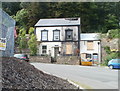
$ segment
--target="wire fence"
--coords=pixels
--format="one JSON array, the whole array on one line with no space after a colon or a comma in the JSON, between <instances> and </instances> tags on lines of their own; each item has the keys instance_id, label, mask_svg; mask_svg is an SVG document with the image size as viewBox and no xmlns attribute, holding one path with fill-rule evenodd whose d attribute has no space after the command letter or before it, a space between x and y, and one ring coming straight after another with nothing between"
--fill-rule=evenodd
<instances>
[{"instance_id":1,"label":"wire fence","mask_svg":"<svg viewBox=\"0 0 120 91\"><path fill-rule=\"evenodd\" d=\"M15 23L16 23L14 19L13 19L5 12L0 8L0 57L12 57L14 54L14 37Z\"/></svg>"}]
</instances>

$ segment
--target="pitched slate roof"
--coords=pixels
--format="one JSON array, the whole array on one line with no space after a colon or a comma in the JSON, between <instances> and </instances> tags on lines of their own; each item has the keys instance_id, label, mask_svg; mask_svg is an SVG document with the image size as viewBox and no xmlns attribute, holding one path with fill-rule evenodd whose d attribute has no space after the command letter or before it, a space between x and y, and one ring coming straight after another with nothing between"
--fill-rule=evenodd
<instances>
[{"instance_id":1,"label":"pitched slate roof","mask_svg":"<svg viewBox=\"0 0 120 91\"><path fill-rule=\"evenodd\" d=\"M100 34L98 33L81 33L81 40L100 40Z\"/></svg>"},{"instance_id":2,"label":"pitched slate roof","mask_svg":"<svg viewBox=\"0 0 120 91\"><path fill-rule=\"evenodd\" d=\"M43 25L43 27L46 26L67 26L76 25L80 25L80 18L56 18L52 19L40 19L35 25L35 27L39 27L38 26L42 27Z\"/></svg>"}]
</instances>

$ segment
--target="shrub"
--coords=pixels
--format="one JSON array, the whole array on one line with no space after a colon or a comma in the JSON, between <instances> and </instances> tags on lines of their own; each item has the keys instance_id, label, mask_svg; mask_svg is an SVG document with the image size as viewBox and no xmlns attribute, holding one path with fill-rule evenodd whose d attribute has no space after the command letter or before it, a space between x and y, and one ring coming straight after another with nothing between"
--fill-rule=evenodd
<instances>
[{"instance_id":1,"label":"shrub","mask_svg":"<svg viewBox=\"0 0 120 91\"><path fill-rule=\"evenodd\" d=\"M107 66L109 60L113 59L118 58L118 54L119 56L120 54L119 52L115 53L114 52L112 53L107 56L106 57L104 63L102 64Z\"/></svg>"},{"instance_id":2,"label":"shrub","mask_svg":"<svg viewBox=\"0 0 120 91\"><path fill-rule=\"evenodd\" d=\"M120 38L120 29L111 29L113 30L109 30L108 33L108 38L111 39L116 38Z\"/></svg>"},{"instance_id":3,"label":"shrub","mask_svg":"<svg viewBox=\"0 0 120 91\"><path fill-rule=\"evenodd\" d=\"M109 46L105 46L104 49L108 55L109 54L111 53L110 48Z\"/></svg>"},{"instance_id":4,"label":"shrub","mask_svg":"<svg viewBox=\"0 0 120 91\"><path fill-rule=\"evenodd\" d=\"M26 31L23 27L21 30L20 28L19 34L17 40L17 42L15 42L19 45L18 48L19 46L19 50L22 54L22 50L23 50L28 47L27 42L26 35L25 37L26 33Z\"/></svg>"},{"instance_id":5,"label":"shrub","mask_svg":"<svg viewBox=\"0 0 120 91\"><path fill-rule=\"evenodd\" d=\"M28 40L28 44L30 51L30 55L33 56L37 55L37 42L36 38L34 34L32 34L29 41Z\"/></svg>"},{"instance_id":6,"label":"shrub","mask_svg":"<svg viewBox=\"0 0 120 91\"><path fill-rule=\"evenodd\" d=\"M34 28L32 27L31 26L29 30L30 40L29 38L28 44L30 51L30 55L33 56L37 55L37 41L36 37L34 33Z\"/></svg>"}]
</instances>

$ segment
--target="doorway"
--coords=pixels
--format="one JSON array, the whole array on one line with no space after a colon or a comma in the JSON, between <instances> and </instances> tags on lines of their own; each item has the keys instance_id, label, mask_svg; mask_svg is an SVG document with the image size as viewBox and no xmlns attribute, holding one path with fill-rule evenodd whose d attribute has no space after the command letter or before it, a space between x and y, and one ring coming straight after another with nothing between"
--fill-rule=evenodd
<instances>
[{"instance_id":1,"label":"doorway","mask_svg":"<svg viewBox=\"0 0 120 91\"><path fill-rule=\"evenodd\" d=\"M59 47L54 47L54 60L57 61L57 57L59 53Z\"/></svg>"}]
</instances>

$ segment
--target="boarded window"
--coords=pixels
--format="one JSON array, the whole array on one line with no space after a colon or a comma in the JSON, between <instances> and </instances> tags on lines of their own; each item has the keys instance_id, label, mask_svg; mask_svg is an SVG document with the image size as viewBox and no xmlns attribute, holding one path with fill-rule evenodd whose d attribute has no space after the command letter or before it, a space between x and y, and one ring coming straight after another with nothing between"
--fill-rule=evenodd
<instances>
[{"instance_id":1,"label":"boarded window","mask_svg":"<svg viewBox=\"0 0 120 91\"><path fill-rule=\"evenodd\" d=\"M93 50L93 41L87 41L87 50Z\"/></svg>"},{"instance_id":2,"label":"boarded window","mask_svg":"<svg viewBox=\"0 0 120 91\"><path fill-rule=\"evenodd\" d=\"M68 44L66 46L66 54L72 54L72 45Z\"/></svg>"}]
</instances>

